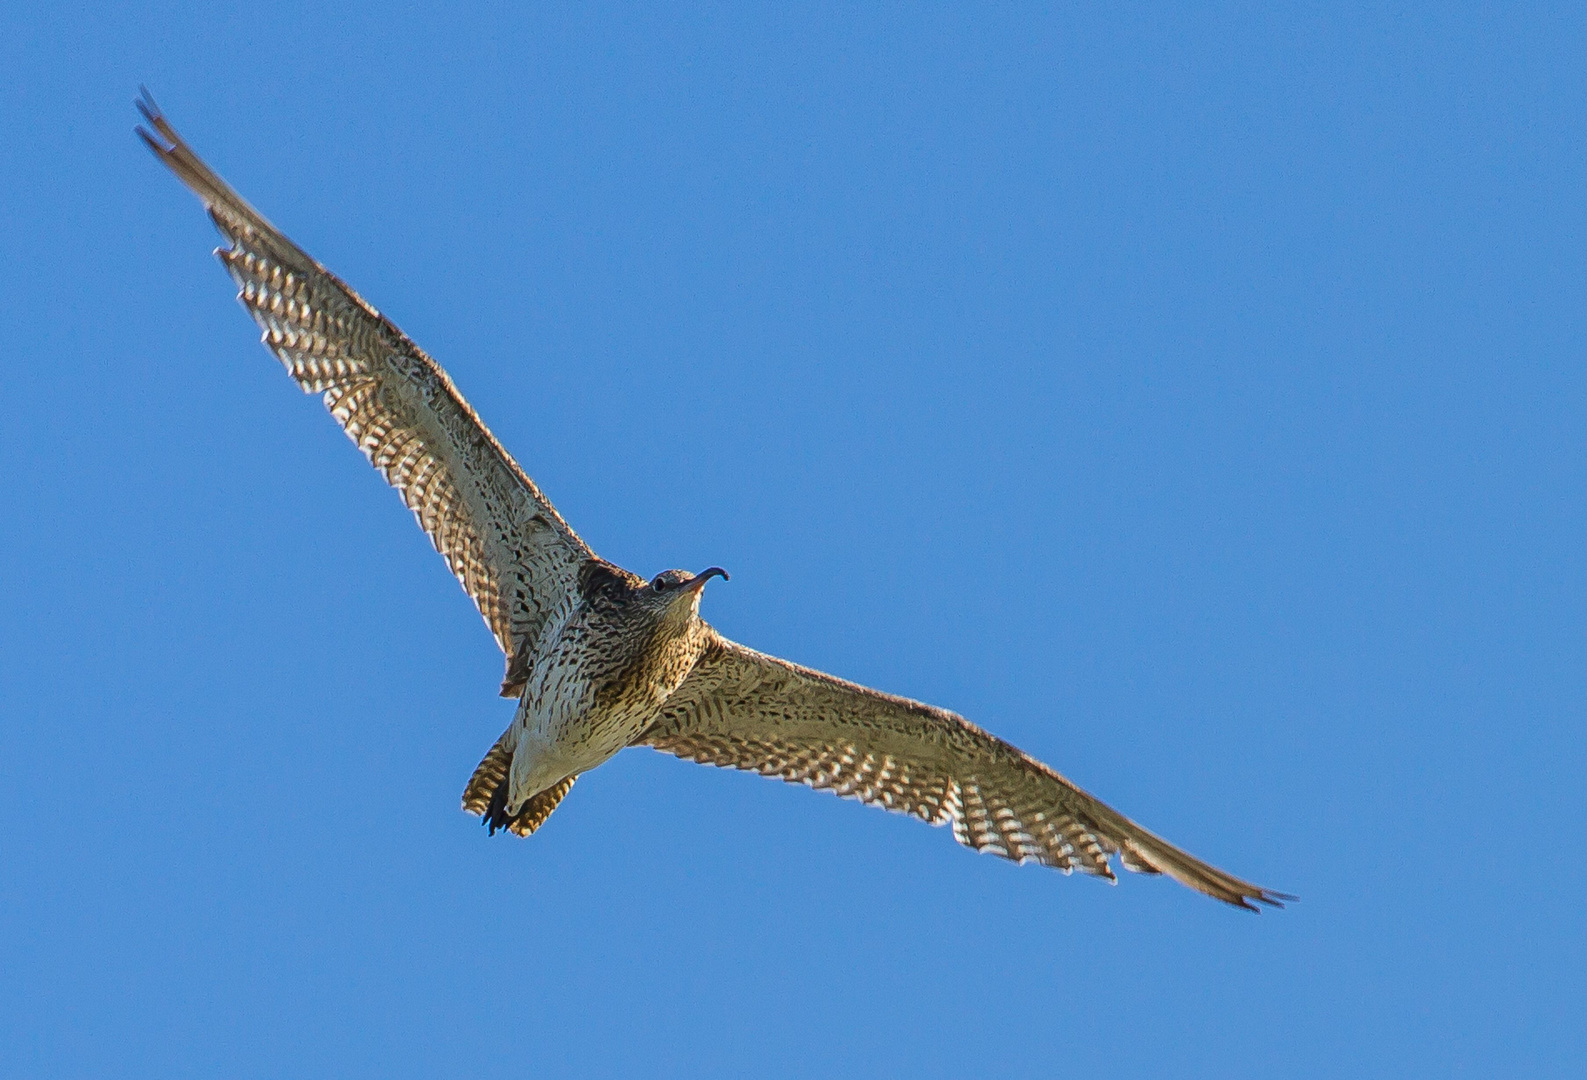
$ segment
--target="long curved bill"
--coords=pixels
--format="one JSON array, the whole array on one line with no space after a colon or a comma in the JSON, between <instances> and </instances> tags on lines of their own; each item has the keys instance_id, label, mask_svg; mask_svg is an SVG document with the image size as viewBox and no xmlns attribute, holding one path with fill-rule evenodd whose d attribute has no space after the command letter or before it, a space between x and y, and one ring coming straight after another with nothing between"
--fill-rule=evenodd
<instances>
[{"instance_id":1,"label":"long curved bill","mask_svg":"<svg viewBox=\"0 0 1587 1080\"><path fill-rule=\"evenodd\" d=\"M730 580L728 573L720 567L711 567L697 575L684 586L685 590L697 592L701 590L709 579L715 576L719 576L725 581Z\"/></svg>"}]
</instances>

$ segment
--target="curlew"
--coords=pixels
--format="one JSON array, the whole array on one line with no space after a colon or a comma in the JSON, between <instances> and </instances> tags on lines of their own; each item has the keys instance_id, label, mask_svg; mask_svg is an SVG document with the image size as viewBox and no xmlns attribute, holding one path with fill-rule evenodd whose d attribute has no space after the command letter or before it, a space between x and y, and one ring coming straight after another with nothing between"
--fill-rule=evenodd
<instances>
[{"instance_id":1,"label":"curlew","mask_svg":"<svg viewBox=\"0 0 1587 1080\"><path fill-rule=\"evenodd\" d=\"M404 501L478 608L507 659L501 694L519 701L511 723L477 767L463 794L463 805L489 828L526 836L542 826L578 778L628 746L646 746L698 762L746 770L819 788L950 828L959 843L1006 858L1113 879L1112 855L1131 871L1168 876L1208 896L1250 910L1292 898L1220 871L1133 822L1029 755L948 710L867 688L748 648L724 638L698 616L703 588L723 570L667 571L647 580L596 556L487 428L439 365L361 297L278 231L193 153L145 93L137 104L148 126L136 133L202 202L227 244L215 252L239 287L239 300L262 329L262 340L305 392L319 394L333 417Z\"/></svg>"}]
</instances>

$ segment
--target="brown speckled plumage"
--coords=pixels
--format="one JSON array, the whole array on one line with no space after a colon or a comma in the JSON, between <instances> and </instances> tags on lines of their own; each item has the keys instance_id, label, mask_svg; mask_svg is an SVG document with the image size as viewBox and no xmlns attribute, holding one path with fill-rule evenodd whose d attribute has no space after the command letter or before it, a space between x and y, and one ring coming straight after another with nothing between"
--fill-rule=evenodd
<instances>
[{"instance_id":1,"label":"brown speckled plumage","mask_svg":"<svg viewBox=\"0 0 1587 1080\"><path fill-rule=\"evenodd\" d=\"M508 659L501 693L520 700L512 723L479 764L463 795L463 807L496 829L527 835L540 828L580 775L629 745L645 745L695 761L752 771L819 788L950 827L960 843L1013 860L1112 878L1111 855L1138 873L1162 873L1219 900L1250 909L1288 899L1207 865L1117 813L1043 764L949 711L869 689L747 649L723 638L697 616L703 584L722 571L669 571L648 582L595 556L482 423L439 366L376 310L268 223L197 157L145 96L138 105L153 131L137 130L149 147L203 202L228 245L216 252L239 286L239 298L263 331L263 341L305 391L317 393L353 441L398 492L475 603Z\"/></svg>"}]
</instances>

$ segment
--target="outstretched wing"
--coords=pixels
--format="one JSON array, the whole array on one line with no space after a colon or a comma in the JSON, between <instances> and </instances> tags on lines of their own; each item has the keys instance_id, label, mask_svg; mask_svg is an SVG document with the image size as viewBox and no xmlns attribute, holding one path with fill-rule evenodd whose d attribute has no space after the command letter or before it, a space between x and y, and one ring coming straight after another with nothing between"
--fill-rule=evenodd
<instances>
[{"instance_id":1,"label":"outstretched wing","mask_svg":"<svg viewBox=\"0 0 1587 1080\"><path fill-rule=\"evenodd\" d=\"M474 602L508 658L536 639L545 620L576 588L578 567L594 555L470 408L441 367L361 297L278 231L193 153L146 94L137 105L153 131L136 129L147 145L201 200L229 245L215 252L239 285L239 299L263 330L262 339L304 391L318 393L351 439L398 492Z\"/></svg>"},{"instance_id":2,"label":"outstretched wing","mask_svg":"<svg viewBox=\"0 0 1587 1080\"><path fill-rule=\"evenodd\" d=\"M1166 874L1191 888L1228 903L1256 911L1254 902L1276 906L1289 897L1240 880L1199 860L1119 814L1038 761L949 711L871 690L746 648L717 636L655 723L635 741L694 761L758 772L913 815L933 825L950 824L959 843L1021 862L1032 860L1067 872L1074 869L1113 880L1109 857L1117 853L1126 869Z\"/></svg>"}]
</instances>

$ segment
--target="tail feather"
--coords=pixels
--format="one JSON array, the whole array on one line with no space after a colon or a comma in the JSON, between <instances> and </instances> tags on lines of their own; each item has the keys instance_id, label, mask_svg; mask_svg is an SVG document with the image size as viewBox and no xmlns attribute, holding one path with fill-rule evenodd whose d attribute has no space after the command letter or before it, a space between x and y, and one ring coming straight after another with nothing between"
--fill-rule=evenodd
<instances>
[{"instance_id":1,"label":"tail feather","mask_svg":"<svg viewBox=\"0 0 1587 1080\"><path fill-rule=\"evenodd\" d=\"M508 741L513 729L509 728L496 742L477 767L462 796L462 805L464 810L477 816L485 814L490 807L493 797L498 790L505 790L513 754L513 750Z\"/></svg>"},{"instance_id":2,"label":"tail feather","mask_svg":"<svg viewBox=\"0 0 1587 1080\"><path fill-rule=\"evenodd\" d=\"M509 730L495 744L478 766L463 794L462 805L467 812L484 817L483 823L492 836L500 828L521 836L530 835L540 827L571 788L577 776L570 776L533 796L525 802L516 815L509 816L505 810L510 786L508 782L513 752L508 743Z\"/></svg>"},{"instance_id":3,"label":"tail feather","mask_svg":"<svg viewBox=\"0 0 1587 1080\"><path fill-rule=\"evenodd\" d=\"M517 836L527 836L538 830L574 784L577 776L569 776L551 787L538 793L525 802L516 816L508 820L503 812L498 823Z\"/></svg>"}]
</instances>

